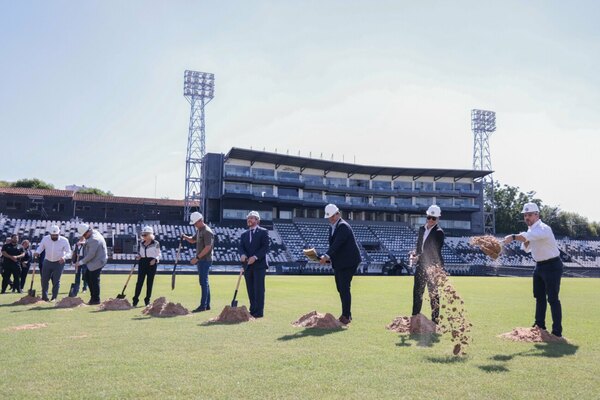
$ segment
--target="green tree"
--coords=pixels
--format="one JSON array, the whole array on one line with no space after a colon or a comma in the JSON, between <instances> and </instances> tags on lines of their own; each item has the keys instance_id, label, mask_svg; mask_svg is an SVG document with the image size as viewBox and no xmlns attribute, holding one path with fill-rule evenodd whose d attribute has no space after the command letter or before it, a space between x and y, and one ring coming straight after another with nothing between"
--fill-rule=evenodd
<instances>
[{"instance_id":1,"label":"green tree","mask_svg":"<svg viewBox=\"0 0 600 400\"><path fill-rule=\"evenodd\" d=\"M54 185L41 180L37 178L30 179L22 179L18 180L10 185L10 186L14 187L23 188L50 189L55 189Z\"/></svg>"},{"instance_id":2,"label":"green tree","mask_svg":"<svg viewBox=\"0 0 600 400\"><path fill-rule=\"evenodd\" d=\"M96 188L86 188L78 191L77 193L84 194L88 194L104 196L113 196L113 194L109 191L104 191L100 189Z\"/></svg>"},{"instance_id":3,"label":"green tree","mask_svg":"<svg viewBox=\"0 0 600 400\"><path fill-rule=\"evenodd\" d=\"M521 213L523 205L528 202L535 202L538 206L542 206L542 201L534 197L536 193L532 191L524 193L517 187L506 185L502 185L498 182L495 182L494 187L495 214L496 228L497 233L507 233L523 231L526 227L523 222Z\"/></svg>"}]
</instances>

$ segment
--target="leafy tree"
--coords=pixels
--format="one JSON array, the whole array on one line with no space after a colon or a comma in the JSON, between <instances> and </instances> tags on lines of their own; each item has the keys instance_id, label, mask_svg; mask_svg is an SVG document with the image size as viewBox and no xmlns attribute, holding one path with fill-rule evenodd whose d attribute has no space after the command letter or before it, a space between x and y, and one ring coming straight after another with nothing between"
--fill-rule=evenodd
<instances>
[{"instance_id":1,"label":"leafy tree","mask_svg":"<svg viewBox=\"0 0 600 400\"><path fill-rule=\"evenodd\" d=\"M86 188L78 191L77 193L84 194L88 194L104 196L113 196L113 194L109 191L104 191L100 189L96 188Z\"/></svg>"},{"instance_id":2,"label":"leafy tree","mask_svg":"<svg viewBox=\"0 0 600 400\"><path fill-rule=\"evenodd\" d=\"M540 199L535 198L535 192L531 191L526 193L521 192L519 188L507 185L502 185L498 182L494 182L494 189L496 231L499 233L506 233L523 231L525 227L521 213L523 205L528 202L535 202L539 206L543 205Z\"/></svg>"},{"instance_id":3,"label":"leafy tree","mask_svg":"<svg viewBox=\"0 0 600 400\"><path fill-rule=\"evenodd\" d=\"M31 179L22 179L18 180L10 185L12 187L25 188L48 189L55 189L54 185L41 180L37 178L33 178Z\"/></svg>"}]
</instances>

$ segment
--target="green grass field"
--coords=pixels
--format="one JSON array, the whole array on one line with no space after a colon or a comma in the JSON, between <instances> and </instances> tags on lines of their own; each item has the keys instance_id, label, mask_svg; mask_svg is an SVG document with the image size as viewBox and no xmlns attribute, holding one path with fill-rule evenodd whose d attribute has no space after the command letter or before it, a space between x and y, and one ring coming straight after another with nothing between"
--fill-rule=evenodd
<instances>
[{"instance_id":1,"label":"green grass field","mask_svg":"<svg viewBox=\"0 0 600 400\"><path fill-rule=\"evenodd\" d=\"M314 309L339 315L340 304L332 277L268 276L265 319L237 325L204 325L205 321L217 315L231 300L236 276L211 276L212 310L186 317L163 319L141 316L141 307L130 311L96 312L96 306L66 310L45 306L10 306L20 295L0 295L0 341L2 345L0 379L0 398L46 398L51 399L92 398L307 399L335 398L346 399L418 398L483 399L600 399L600 279L564 279L561 294L564 316L564 334L573 344L561 345L513 343L496 337L516 326L529 326L533 320L534 303L530 279L464 277L450 278L464 299L473 327L473 342L464 358L450 357L452 346L446 337L425 346L416 339L387 331L384 327L396 316L410 314L412 277L356 277L353 283L353 321L349 329L333 332L297 329L289 324L299 316ZM191 309L197 306L200 291L196 276L178 276L176 291L170 291L170 276L160 275L155 283L154 296L162 295ZM102 298L115 297L124 283L124 275L103 275L102 280ZM6 328L31 323L47 323L49 327L35 330L12 331ZM72 275L66 275L61 292L67 291ZM240 305L247 304L246 290L241 290ZM133 296L130 285L128 300Z\"/></svg>"}]
</instances>

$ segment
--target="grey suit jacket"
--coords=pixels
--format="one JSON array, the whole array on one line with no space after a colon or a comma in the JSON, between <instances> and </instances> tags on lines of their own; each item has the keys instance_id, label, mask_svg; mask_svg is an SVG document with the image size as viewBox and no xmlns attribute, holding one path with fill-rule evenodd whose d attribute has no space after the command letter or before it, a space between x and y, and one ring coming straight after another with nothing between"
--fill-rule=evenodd
<instances>
[{"instance_id":1,"label":"grey suit jacket","mask_svg":"<svg viewBox=\"0 0 600 400\"><path fill-rule=\"evenodd\" d=\"M103 268L107 262L107 248L105 240L101 234L97 231L93 230L92 234L86 241L84 248L84 257L79 262L80 265L86 265L89 271L94 271Z\"/></svg>"}]
</instances>

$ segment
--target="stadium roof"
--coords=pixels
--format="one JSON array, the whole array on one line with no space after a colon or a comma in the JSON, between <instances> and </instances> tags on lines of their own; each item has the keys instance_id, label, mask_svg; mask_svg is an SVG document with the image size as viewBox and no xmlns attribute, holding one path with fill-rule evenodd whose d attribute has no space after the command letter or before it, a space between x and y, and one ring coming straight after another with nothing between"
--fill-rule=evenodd
<instances>
[{"instance_id":1,"label":"stadium roof","mask_svg":"<svg viewBox=\"0 0 600 400\"><path fill-rule=\"evenodd\" d=\"M458 180L462 178L471 178L473 179L482 178L492 173L494 171L450 169L420 168L386 167L384 166L371 166L318 159L252 150L233 147L225 157L225 159L240 159L250 161L252 165L254 162L261 162L273 164L277 167L280 165L285 165L299 167L302 172L305 168L320 169L327 171L334 171L347 173L349 177L355 174L369 174L372 179L380 175L389 175L395 178L401 176L410 176L414 179L421 177L433 177L435 181L446 176Z\"/></svg>"},{"instance_id":2,"label":"stadium roof","mask_svg":"<svg viewBox=\"0 0 600 400\"><path fill-rule=\"evenodd\" d=\"M90 194L81 194L71 190L47 189L21 188L4 187L0 187L0 193L28 196L35 196L40 197L44 196L53 197L72 197L74 201L93 202L115 203L132 204L161 205L159 206L184 206L184 201L182 200L161 199L149 198L128 197L114 196L106 196Z\"/></svg>"}]
</instances>

